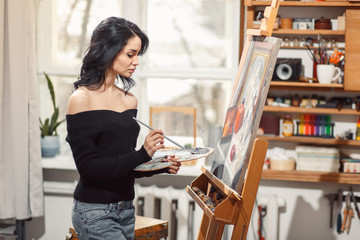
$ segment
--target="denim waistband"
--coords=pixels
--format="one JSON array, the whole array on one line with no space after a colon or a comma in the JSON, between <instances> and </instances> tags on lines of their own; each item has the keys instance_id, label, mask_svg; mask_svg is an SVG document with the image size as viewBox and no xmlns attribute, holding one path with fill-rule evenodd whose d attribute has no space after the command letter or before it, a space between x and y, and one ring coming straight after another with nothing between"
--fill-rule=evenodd
<instances>
[{"instance_id":1,"label":"denim waistband","mask_svg":"<svg viewBox=\"0 0 360 240\"><path fill-rule=\"evenodd\" d=\"M74 207L76 208L81 207L79 208L94 207L99 207L108 208L110 211L113 210L117 211L124 208L128 208L132 207L133 203L133 201L121 201L114 203L88 203L79 201L75 199L74 200Z\"/></svg>"}]
</instances>

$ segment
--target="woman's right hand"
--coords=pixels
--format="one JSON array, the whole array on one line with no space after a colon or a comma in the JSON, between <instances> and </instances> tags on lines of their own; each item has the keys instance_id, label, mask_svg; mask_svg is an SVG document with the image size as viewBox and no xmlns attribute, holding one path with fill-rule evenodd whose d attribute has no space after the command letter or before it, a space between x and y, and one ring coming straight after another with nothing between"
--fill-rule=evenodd
<instances>
[{"instance_id":1,"label":"woman's right hand","mask_svg":"<svg viewBox=\"0 0 360 240\"><path fill-rule=\"evenodd\" d=\"M151 130L147 136L145 138L144 147L150 157L152 157L157 150L164 148L164 139L162 130L158 129L154 130Z\"/></svg>"}]
</instances>

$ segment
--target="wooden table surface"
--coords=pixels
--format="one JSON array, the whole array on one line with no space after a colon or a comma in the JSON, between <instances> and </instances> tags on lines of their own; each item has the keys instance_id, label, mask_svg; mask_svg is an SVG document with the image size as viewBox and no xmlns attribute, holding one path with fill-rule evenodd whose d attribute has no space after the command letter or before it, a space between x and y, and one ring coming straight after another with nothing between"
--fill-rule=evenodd
<instances>
[{"instance_id":1,"label":"wooden table surface","mask_svg":"<svg viewBox=\"0 0 360 240\"><path fill-rule=\"evenodd\" d=\"M136 216L135 227L135 240L145 239L150 240L156 240L162 238L166 238L168 235L168 222L163 220L151 218L140 216Z\"/></svg>"}]
</instances>

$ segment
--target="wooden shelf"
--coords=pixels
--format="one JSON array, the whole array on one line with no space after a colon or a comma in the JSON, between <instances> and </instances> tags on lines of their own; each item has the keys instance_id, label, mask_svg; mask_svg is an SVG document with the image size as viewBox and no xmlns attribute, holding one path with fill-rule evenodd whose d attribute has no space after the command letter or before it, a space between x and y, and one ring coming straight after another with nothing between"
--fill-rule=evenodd
<instances>
[{"instance_id":1,"label":"wooden shelf","mask_svg":"<svg viewBox=\"0 0 360 240\"><path fill-rule=\"evenodd\" d=\"M305 171L289 171L267 170L263 170L262 179L277 180L287 181L306 182L329 182L333 183L354 184L360 184L360 174L348 173L329 173L325 172Z\"/></svg>"},{"instance_id":2,"label":"wooden shelf","mask_svg":"<svg viewBox=\"0 0 360 240\"><path fill-rule=\"evenodd\" d=\"M307 47L303 46L302 48L301 46L297 47L285 46L281 46L281 49L285 49L298 50L306 50L308 51ZM318 50L318 47L310 46L310 49L317 50ZM335 48L331 47L327 47L324 49L328 50L332 50ZM340 50L345 50L345 48L343 47L336 47Z\"/></svg>"},{"instance_id":3,"label":"wooden shelf","mask_svg":"<svg viewBox=\"0 0 360 240\"><path fill-rule=\"evenodd\" d=\"M360 142L359 140L355 140L335 139L329 138L311 137L291 136L290 137L278 136L257 136L258 138L263 139L268 141L287 142L304 143L308 144L323 145L333 145L340 146L338 145L353 146L360 146Z\"/></svg>"},{"instance_id":4,"label":"wooden shelf","mask_svg":"<svg viewBox=\"0 0 360 240\"><path fill-rule=\"evenodd\" d=\"M336 2L334 1L281 1L279 6L300 7L343 7L356 6L360 6L360 3L351 3L343 1ZM245 6L269 6L271 5L271 1L247 1L249 2L248 4L246 0Z\"/></svg>"},{"instance_id":5,"label":"wooden shelf","mask_svg":"<svg viewBox=\"0 0 360 240\"><path fill-rule=\"evenodd\" d=\"M278 29L273 31L273 34L276 35L286 34L287 35L319 35L317 34L324 35L345 35L345 31L343 30L322 30L318 29L314 30L306 30L288 29Z\"/></svg>"},{"instance_id":6,"label":"wooden shelf","mask_svg":"<svg viewBox=\"0 0 360 240\"><path fill-rule=\"evenodd\" d=\"M286 87L305 87L310 88L308 87L315 88L336 88L343 89L343 84L325 84L315 83L299 82L295 82L277 81L271 81L270 86L273 87L277 86Z\"/></svg>"},{"instance_id":7,"label":"wooden shelf","mask_svg":"<svg viewBox=\"0 0 360 240\"><path fill-rule=\"evenodd\" d=\"M284 107L268 106L269 105L265 106L263 111L266 112L270 112L289 113L304 113L313 114L327 114L346 115L360 115L360 112L357 111L353 109L343 109L339 111L338 109L328 108L313 108L293 107Z\"/></svg>"}]
</instances>

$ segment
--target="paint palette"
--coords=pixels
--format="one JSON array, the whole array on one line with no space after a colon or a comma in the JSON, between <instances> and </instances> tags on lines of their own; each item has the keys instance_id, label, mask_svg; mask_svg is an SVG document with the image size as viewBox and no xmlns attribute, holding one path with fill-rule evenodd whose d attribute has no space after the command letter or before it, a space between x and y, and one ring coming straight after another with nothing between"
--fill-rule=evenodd
<instances>
[{"instance_id":1,"label":"paint palette","mask_svg":"<svg viewBox=\"0 0 360 240\"><path fill-rule=\"evenodd\" d=\"M164 157L157 157L153 156L153 158L149 161L140 165L139 165L133 170L138 171L153 171L163 169L168 167L173 163L168 161Z\"/></svg>"},{"instance_id":2,"label":"paint palette","mask_svg":"<svg viewBox=\"0 0 360 240\"><path fill-rule=\"evenodd\" d=\"M136 171L151 171L158 170L169 167L172 163L166 161L167 156L175 155L175 157L177 157L179 162L191 161L205 157L206 157L212 153L213 153L214 149L209 147L192 147L194 148L182 149L178 148L166 149L160 150L155 153L153 157L150 161L140 165L135 168Z\"/></svg>"},{"instance_id":3,"label":"paint palette","mask_svg":"<svg viewBox=\"0 0 360 240\"><path fill-rule=\"evenodd\" d=\"M189 161L194 160L201 158L206 157L211 154L214 150L213 148L207 147L192 147L194 148L183 149L179 148L169 149L165 149L157 151L154 155L154 157L162 157L174 155L177 157L179 162Z\"/></svg>"}]
</instances>

